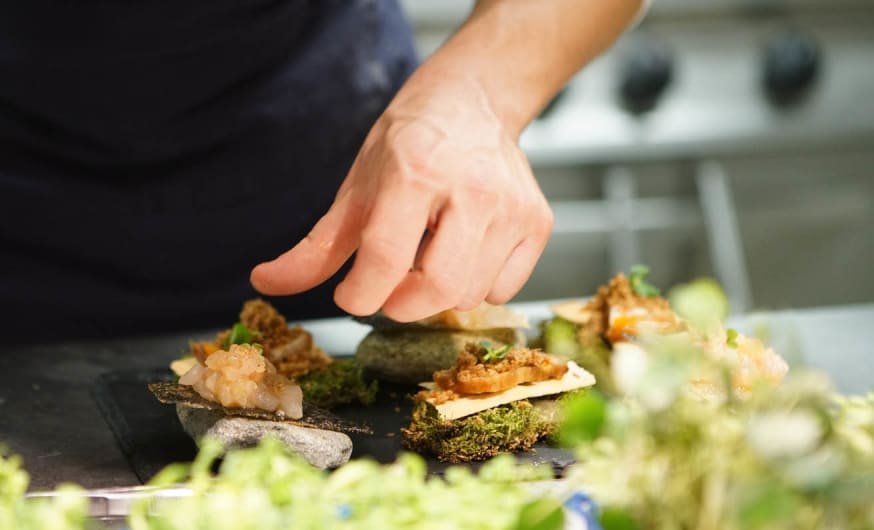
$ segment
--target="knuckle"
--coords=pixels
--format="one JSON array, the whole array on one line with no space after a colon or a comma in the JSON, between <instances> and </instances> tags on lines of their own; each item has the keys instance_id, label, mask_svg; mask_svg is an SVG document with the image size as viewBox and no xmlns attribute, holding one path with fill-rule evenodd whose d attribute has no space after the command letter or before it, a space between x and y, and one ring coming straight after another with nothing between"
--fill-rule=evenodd
<instances>
[{"instance_id":1,"label":"knuckle","mask_svg":"<svg viewBox=\"0 0 874 530\"><path fill-rule=\"evenodd\" d=\"M459 297L458 288L459 283L454 274L446 273L425 273L424 280L427 289L435 303L442 306L450 307L454 306Z\"/></svg>"},{"instance_id":2,"label":"knuckle","mask_svg":"<svg viewBox=\"0 0 874 530\"><path fill-rule=\"evenodd\" d=\"M535 212L533 217L532 226L533 232L536 237L543 239L549 237L554 227L555 220L554 215L550 207L544 205Z\"/></svg>"},{"instance_id":3,"label":"knuckle","mask_svg":"<svg viewBox=\"0 0 874 530\"><path fill-rule=\"evenodd\" d=\"M463 184L463 188L466 194L476 203L497 204L504 194L495 183L491 177L475 170L466 175Z\"/></svg>"},{"instance_id":4,"label":"knuckle","mask_svg":"<svg viewBox=\"0 0 874 530\"><path fill-rule=\"evenodd\" d=\"M401 122L391 125L388 136L392 154L402 165L410 169L407 173L417 173L430 174L434 168L434 152L440 141L439 136L429 128Z\"/></svg>"},{"instance_id":5,"label":"knuckle","mask_svg":"<svg viewBox=\"0 0 874 530\"><path fill-rule=\"evenodd\" d=\"M406 166L402 166L395 174L396 183L402 191L406 189L425 196L434 193L439 187L438 182L433 178L433 174L426 165L414 166L407 162Z\"/></svg>"},{"instance_id":6,"label":"knuckle","mask_svg":"<svg viewBox=\"0 0 874 530\"><path fill-rule=\"evenodd\" d=\"M399 258L402 254L402 249L396 241L389 237L379 234L366 233L362 235L362 242L359 252L360 259L364 260L368 266L372 267L380 271L387 271L395 269L397 266Z\"/></svg>"},{"instance_id":7,"label":"knuckle","mask_svg":"<svg viewBox=\"0 0 874 530\"><path fill-rule=\"evenodd\" d=\"M457 303L456 308L461 311L469 311L477 307L481 302L485 300L487 293L485 290L477 290L476 292L468 293Z\"/></svg>"}]
</instances>

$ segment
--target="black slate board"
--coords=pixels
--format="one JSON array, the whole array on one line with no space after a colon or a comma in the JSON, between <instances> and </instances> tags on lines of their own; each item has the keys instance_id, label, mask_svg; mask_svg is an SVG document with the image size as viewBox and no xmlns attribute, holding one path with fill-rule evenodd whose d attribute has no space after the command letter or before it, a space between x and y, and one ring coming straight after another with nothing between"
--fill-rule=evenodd
<instances>
[{"instance_id":1,"label":"black slate board","mask_svg":"<svg viewBox=\"0 0 874 530\"><path fill-rule=\"evenodd\" d=\"M107 372L99 376L93 388L92 395L115 437L122 451L139 479L144 483L169 463L191 461L198 451L192 439L183 430L175 412L175 407L161 404L146 387L148 383L170 381L174 379L172 372L166 369L157 369L152 371L128 370Z\"/></svg>"},{"instance_id":2,"label":"black slate board","mask_svg":"<svg viewBox=\"0 0 874 530\"><path fill-rule=\"evenodd\" d=\"M115 371L102 374L96 382L92 393L102 413L135 473L144 482L169 463L190 460L196 455L196 446L183 430L176 416L174 406L160 403L147 388L148 383L174 380L173 375L168 369ZM333 411L339 417L368 424L373 430L373 434L350 434L353 444L352 458L368 457L384 463L392 462L403 449L400 428L409 424L412 405L410 397L418 388L381 382L376 403L370 406L353 405L339 408ZM517 454L519 460L551 466L557 477L574 459L570 452L540 443L535 446L535 451ZM449 465L427 458L430 473L442 474Z\"/></svg>"}]
</instances>

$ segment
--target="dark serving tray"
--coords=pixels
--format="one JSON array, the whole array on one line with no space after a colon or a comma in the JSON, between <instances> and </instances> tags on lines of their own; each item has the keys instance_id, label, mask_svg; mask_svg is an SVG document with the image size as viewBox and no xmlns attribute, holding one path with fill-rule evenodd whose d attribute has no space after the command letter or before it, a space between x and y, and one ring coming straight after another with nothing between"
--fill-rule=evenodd
<instances>
[{"instance_id":1,"label":"dark serving tray","mask_svg":"<svg viewBox=\"0 0 874 530\"><path fill-rule=\"evenodd\" d=\"M97 379L92 392L101 412L115 436L123 452L139 479L145 482L166 465L175 462L192 460L196 453L196 446L180 425L173 406L161 404L146 387L148 383L173 380L173 374L165 368L150 370L126 370L104 373ZM412 402L409 397L417 388L380 382L380 390L375 403L369 406L355 405L339 408L333 412L343 418L368 424L373 429L373 434L351 434L353 445L352 458L368 457L384 463L394 461L398 454L403 451L400 428L409 424ZM573 455L568 451L540 443L531 451L518 454L517 458L522 461L552 466L555 475L560 476L565 468L573 462ZM427 457L429 471L441 475L449 465Z\"/></svg>"}]
</instances>

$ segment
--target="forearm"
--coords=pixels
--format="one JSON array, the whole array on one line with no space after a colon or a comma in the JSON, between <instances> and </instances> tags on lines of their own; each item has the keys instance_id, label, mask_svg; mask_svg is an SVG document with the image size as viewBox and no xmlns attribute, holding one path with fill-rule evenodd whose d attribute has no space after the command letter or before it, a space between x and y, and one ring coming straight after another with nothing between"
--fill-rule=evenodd
<instances>
[{"instance_id":1,"label":"forearm","mask_svg":"<svg viewBox=\"0 0 874 530\"><path fill-rule=\"evenodd\" d=\"M479 0L467 21L444 45L428 59L410 80L410 86L448 87L471 97L482 99L512 136L516 137L572 75L610 45L636 15L643 0Z\"/></svg>"}]
</instances>

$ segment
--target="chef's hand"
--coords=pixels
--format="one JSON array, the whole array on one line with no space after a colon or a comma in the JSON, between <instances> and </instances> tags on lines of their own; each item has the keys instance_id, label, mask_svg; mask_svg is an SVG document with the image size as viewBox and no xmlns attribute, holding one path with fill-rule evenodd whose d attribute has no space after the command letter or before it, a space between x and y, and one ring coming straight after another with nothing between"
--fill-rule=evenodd
<instances>
[{"instance_id":1,"label":"chef's hand","mask_svg":"<svg viewBox=\"0 0 874 530\"><path fill-rule=\"evenodd\" d=\"M394 320L413 321L449 308L470 309L484 299L497 304L509 300L526 281L543 249L552 226L552 215L516 142L521 131L576 70L611 43L638 11L642 0L552 0L543 3L526 0L479 0L465 24L413 74L373 127L329 211L303 241L277 259L257 266L251 273L252 284L264 294L293 294L313 287L333 275L353 253L357 253L352 269L335 291L335 302L350 314L365 315L381 309Z\"/></svg>"},{"instance_id":2,"label":"chef's hand","mask_svg":"<svg viewBox=\"0 0 874 530\"><path fill-rule=\"evenodd\" d=\"M552 214L514 137L496 116L483 89L474 82L443 80L443 88L421 87L421 78L414 78L405 86L372 129L330 209L305 239L274 261L257 266L251 276L257 290L271 294L292 294L314 287L333 275L355 251L354 265L335 291L336 304L353 315L367 315L382 309L389 318L404 322L419 319L449 308L471 309L483 300L504 304L520 289L530 275L546 243L552 227Z\"/></svg>"}]
</instances>

